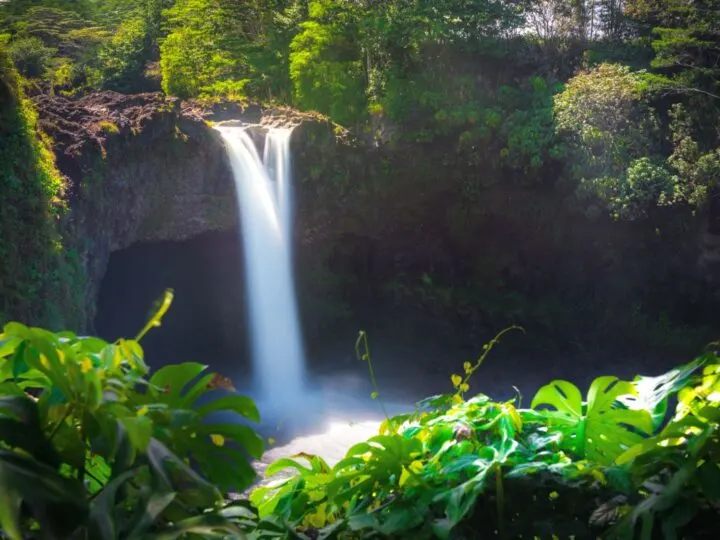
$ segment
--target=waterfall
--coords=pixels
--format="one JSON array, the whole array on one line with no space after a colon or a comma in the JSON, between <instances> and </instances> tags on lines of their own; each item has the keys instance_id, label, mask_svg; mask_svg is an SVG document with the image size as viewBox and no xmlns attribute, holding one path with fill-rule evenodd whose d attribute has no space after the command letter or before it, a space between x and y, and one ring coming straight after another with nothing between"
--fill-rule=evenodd
<instances>
[{"instance_id":1,"label":"waterfall","mask_svg":"<svg viewBox=\"0 0 720 540\"><path fill-rule=\"evenodd\" d=\"M242 233L241 248L244 253L255 393L260 404L274 412L288 412L302 402L304 390L304 354L296 301L292 267L292 197L290 152L289 145L292 129L270 129L266 134L264 155L262 161L253 141L244 127L220 125L216 127L225 140L235 181Z\"/></svg>"}]
</instances>

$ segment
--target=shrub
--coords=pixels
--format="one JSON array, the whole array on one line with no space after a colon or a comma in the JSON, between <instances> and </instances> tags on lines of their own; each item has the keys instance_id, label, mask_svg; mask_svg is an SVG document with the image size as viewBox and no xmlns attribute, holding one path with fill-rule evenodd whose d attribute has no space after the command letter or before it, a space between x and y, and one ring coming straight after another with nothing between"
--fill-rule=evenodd
<instances>
[{"instance_id":1,"label":"shrub","mask_svg":"<svg viewBox=\"0 0 720 540\"><path fill-rule=\"evenodd\" d=\"M67 209L65 194L66 181L56 167L49 140L38 128L36 111L31 101L24 95L22 79L12 65L6 52L0 48L0 197L2 208L0 215L0 321L5 322L9 318L38 321L53 326L65 323L79 325L84 324L82 279L83 273L80 263L71 251L64 249L62 237L57 228L58 219Z\"/></svg>"},{"instance_id":2,"label":"shrub","mask_svg":"<svg viewBox=\"0 0 720 540\"><path fill-rule=\"evenodd\" d=\"M102 121L97 124L99 131L105 134L115 134L119 132L119 129L117 125L110 121Z\"/></svg>"},{"instance_id":3,"label":"shrub","mask_svg":"<svg viewBox=\"0 0 720 540\"><path fill-rule=\"evenodd\" d=\"M215 412L229 412L241 419L260 420L253 400L233 393L232 382L216 373L208 373L204 365L189 363L167 366L150 375L139 341L154 326L159 325L172 300L172 291L167 291L157 312L135 339L112 343L67 332L55 333L14 323L6 324L0 337L0 526L10 540L21 540L33 529L47 537L112 539L145 537L152 532L155 538L179 538L190 532L241 534L239 527L223 515L224 491L247 489L254 476L246 454L259 458L263 451L263 441L249 426L212 420Z\"/></svg>"},{"instance_id":4,"label":"shrub","mask_svg":"<svg viewBox=\"0 0 720 540\"><path fill-rule=\"evenodd\" d=\"M45 74L54 55L57 50L50 47L45 46L42 40L33 36L13 40L9 46L8 51L19 72L27 77L34 78L40 78Z\"/></svg>"},{"instance_id":5,"label":"shrub","mask_svg":"<svg viewBox=\"0 0 720 540\"><path fill-rule=\"evenodd\" d=\"M658 377L639 377L629 382L605 375L594 380L584 400L579 389L569 381L555 380L538 390L529 409L520 408L520 398L499 403L480 393L465 400L470 378L497 340L488 345L478 362L464 364L465 376L452 375L456 394L435 396L419 402L413 413L385 419L378 435L349 449L344 459L331 468L320 456L306 455L276 461L266 470L269 477L287 469L297 473L255 490L251 496L261 519L273 521L282 530L327 538L475 538L484 537L637 538L642 527L642 538L650 538L653 530L661 526L665 539L692 531L695 537L711 537L720 499L720 362L714 351ZM668 415L672 397L679 401L673 413Z\"/></svg>"}]
</instances>

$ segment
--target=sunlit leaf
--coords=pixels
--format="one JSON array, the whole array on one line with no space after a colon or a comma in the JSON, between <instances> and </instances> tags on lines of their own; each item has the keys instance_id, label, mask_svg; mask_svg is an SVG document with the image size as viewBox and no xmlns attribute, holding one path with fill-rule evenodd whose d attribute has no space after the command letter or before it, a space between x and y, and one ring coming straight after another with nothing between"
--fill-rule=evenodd
<instances>
[{"instance_id":1,"label":"sunlit leaf","mask_svg":"<svg viewBox=\"0 0 720 540\"><path fill-rule=\"evenodd\" d=\"M618 398L629 395L636 395L636 390L632 383L621 381L614 377L603 376L595 379L589 388L587 403L583 404L579 390L573 385L565 381L555 381L539 390L532 403L532 407L550 406L555 409L545 413L551 426L563 435L562 445L579 456L603 464L610 464L620 455L633 446L640 443L653 432L653 423L651 415L647 410L633 410L617 406Z\"/></svg>"}]
</instances>

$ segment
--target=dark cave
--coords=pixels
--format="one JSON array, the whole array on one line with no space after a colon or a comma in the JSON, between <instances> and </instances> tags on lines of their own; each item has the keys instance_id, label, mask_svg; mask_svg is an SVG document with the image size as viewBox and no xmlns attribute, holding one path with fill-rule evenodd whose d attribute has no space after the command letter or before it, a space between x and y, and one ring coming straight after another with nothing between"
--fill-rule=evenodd
<instances>
[{"instance_id":1,"label":"dark cave","mask_svg":"<svg viewBox=\"0 0 720 540\"><path fill-rule=\"evenodd\" d=\"M154 304L168 287L174 289L174 300L160 327L152 329L142 340L146 362L154 369L167 364L193 361L209 365L211 369L238 381L249 374L250 367L246 317L243 265L237 231L207 232L187 241L168 241L137 244L112 254L100 289L95 324L97 334L105 340L134 337L146 322Z\"/></svg>"}]
</instances>

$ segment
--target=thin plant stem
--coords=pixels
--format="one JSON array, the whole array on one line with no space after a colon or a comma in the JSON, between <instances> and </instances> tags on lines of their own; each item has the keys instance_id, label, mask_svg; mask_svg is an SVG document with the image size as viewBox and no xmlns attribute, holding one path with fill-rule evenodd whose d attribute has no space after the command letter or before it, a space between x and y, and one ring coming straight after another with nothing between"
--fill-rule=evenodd
<instances>
[{"instance_id":1,"label":"thin plant stem","mask_svg":"<svg viewBox=\"0 0 720 540\"><path fill-rule=\"evenodd\" d=\"M390 418L383 400L380 394L372 364L367 334L364 330L361 330L357 339L355 347L356 355L359 360L367 362L369 374L374 391L372 395L374 399L378 399L385 417L389 422ZM364 352L361 353L361 345Z\"/></svg>"},{"instance_id":2,"label":"thin plant stem","mask_svg":"<svg viewBox=\"0 0 720 540\"><path fill-rule=\"evenodd\" d=\"M499 332L490 342L483 346L483 352L474 365L465 371L465 376L459 384L457 384L457 391L455 395L459 398L462 398L469 385L469 381L477 369L482 365L486 358L492 350L499 342L504 335L514 330L518 330L524 333L524 330L521 326L513 325Z\"/></svg>"}]
</instances>

